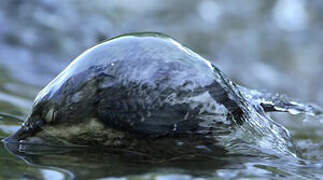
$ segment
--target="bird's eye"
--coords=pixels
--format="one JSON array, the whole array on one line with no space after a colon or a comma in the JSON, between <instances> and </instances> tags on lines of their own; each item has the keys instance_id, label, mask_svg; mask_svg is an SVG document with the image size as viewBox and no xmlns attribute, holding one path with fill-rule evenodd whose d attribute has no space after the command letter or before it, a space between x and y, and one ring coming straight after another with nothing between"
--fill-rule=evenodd
<instances>
[{"instance_id":1,"label":"bird's eye","mask_svg":"<svg viewBox=\"0 0 323 180\"><path fill-rule=\"evenodd\" d=\"M47 123L48 123L52 122L55 118L55 112L54 108L50 108L47 113L45 117L44 118Z\"/></svg>"}]
</instances>

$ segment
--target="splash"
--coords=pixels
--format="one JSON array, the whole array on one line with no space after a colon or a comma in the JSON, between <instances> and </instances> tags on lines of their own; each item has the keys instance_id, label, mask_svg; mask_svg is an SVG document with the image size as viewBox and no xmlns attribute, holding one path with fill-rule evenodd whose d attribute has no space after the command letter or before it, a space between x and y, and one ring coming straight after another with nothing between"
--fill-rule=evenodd
<instances>
[{"instance_id":1,"label":"splash","mask_svg":"<svg viewBox=\"0 0 323 180\"><path fill-rule=\"evenodd\" d=\"M308 105L296 102L286 96L277 94L273 95L269 93L265 93L255 90L251 90L236 84L228 78L218 69L214 67L219 79L226 85L226 89L235 97L233 97L239 104L244 113L243 118L244 122L241 126L230 133L229 135L217 137L221 139L220 141L222 145L231 150L230 153L239 153L253 155L261 153L277 156L286 155L294 157L297 157L297 151L296 147L291 140L289 131L285 127L271 119L267 112L275 111L280 112L287 112L294 115L302 113L313 116L318 116L322 115L322 110L318 107L314 105Z\"/></svg>"}]
</instances>

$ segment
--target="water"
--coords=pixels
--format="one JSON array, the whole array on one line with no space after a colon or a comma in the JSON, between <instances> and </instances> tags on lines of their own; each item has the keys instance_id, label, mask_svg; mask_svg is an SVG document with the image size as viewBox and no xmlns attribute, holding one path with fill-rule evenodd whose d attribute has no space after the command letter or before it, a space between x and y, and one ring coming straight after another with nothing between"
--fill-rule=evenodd
<instances>
[{"instance_id":1,"label":"water","mask_svg":"<svg viewBox=\"0 0 323 180\"><path fill-rule=\"evenodd\" d=\"M74 57L87 48L106 38L128 32L137 31L160 31L175 37L178 41L211 60L231 78L245 86L272 92L280 92L305 102L312 102L323 105L323 85L320 78L323 74L323 64L321 51L322 31L323 25L320 20L323 12L323 4L319 1L301 1L293 2L289 0L270 1L266 2L254 1L247 3L243 1L233 1L217 2L208 0L177 2L145 1L135 4L124 1L112 1L108 4L103 1L59 1L54 3L44 0L26 2L22 1L5 0L0 3L0 139L5 138L16 130L25 118L38 91L47 83ZM298 113L303 106L293 106L282 103L279 107L291 113L272 113L268 115L276 122L286 127L297 150L290 149L280 155L276 153L260 153L251 151L249 155L233 154L217 156L205 156L187 157L171 161L153 160L143 155L130 152L116 153L90 149L72 149L24 145L22 149L29 153L11 152L5 149L4 144L0 144L0 179L95 179L106 178L129 179L257 179L276 179L280 178L295 179L322 179L323 152L322 131L323 117L312 115L316 113L310 106L304 107L310 114ZM257 97L257 93L247 92L244 96L260 103L268 98ZM266 149L266 143L262 143L261 150ZM15 150L15 143L7 149ZM284 96L272 100L285 100ZM295 18L293 11L299 12Z\"/></svg>"},{"instance_id":2,"label":"water","mask_svg":"<svg viewBox=\"0 0 323 180\"><path fill-rule=\"evenodd\" d=\"M307 126L307 130L311 132L302 132L303 127L295 124L295 127L290 129L292 133L298 132L292 135L298 145L299 157L296 158L287 154L276 154L272 155L255 153L243 154L229 154L225 155L221 154L211 156L207 155L199 154L194 157L190 156L172 160L168 159L153 159L148 155L144 155L133 152L108 152L105 150L85 148L64 148L25 144L6 143L1 145L1 157L0 162L4 168L0 173L0 177L4 178L49 179L53 178L58 179L88 179L108 177L114 177L128 179L190 179L212 179L216 178L225 179L233 179L245 177L253 179L262 178L281 178L318 179L323 175L322 170L322 155L323 145L315 142L319 142L322 135L318 123L321 118L302 114L298 116L290 115L284 119L290 117L300 124L303 124L305 119L311 123L311 127ZM0 138L3 138L17 130L21 121L18 117L13 117L7 114L1 114L1 134ZM5 150L4 145L7 146Z\"/></svg>"}]
</instances>

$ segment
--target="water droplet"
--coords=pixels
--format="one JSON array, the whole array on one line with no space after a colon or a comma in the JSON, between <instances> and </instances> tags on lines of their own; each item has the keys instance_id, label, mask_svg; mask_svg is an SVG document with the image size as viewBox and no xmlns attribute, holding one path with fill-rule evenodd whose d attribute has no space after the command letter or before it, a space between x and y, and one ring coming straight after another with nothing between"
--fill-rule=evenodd
<instances>
[{"instance_id":1,"label":"water droplet","mask_svg":"<svg viewBox=\"0 0 323 180\"><path fill-rule=\"evenodd\" d=\"M189 112L187 112L184 117L184 120L187 120L189 115Z\"/></svg>"},{"instance_id":2,"label":"water droplet","mask_svg":"<svg viewBox=\"0 0 323 180\"><path fill-rule=\"evenodd\" d=\"M146 121L145 120L144 116L142 116L140 120L142 122Z\"/></svg>"},{"instance_id":3,"label":"water droplet","mask_svg":"<svg viewBox=\"0 0 323 180\"><path fill-rule=\"evenodd\" d=\"M176 131L177 129L177 124L174 124L173 131Z\"/></svg>"},{"instance_id":4,"label":"water droplet","mask_svg":"<svg viewBox=\"0 0 323 180\"><path fill-rule=\"evenodd\" d=\"M278 111L286 111L287 109L275 106L274 109Z\"/></svg>"},{"instance_id":5,"label":"water droplet","mask_svg":"<svg viewBox=\"0 0 323 180\"><path fill-rule=\"evenodd\" d=\"M176 143L178 144L177 145L181 146L182 145L185 143L181 141Z\"/></svg>"},{"instance_id":6,"label":"water droplet","mask_svg":"<svg viewBox=\"0 0 323 180\"><path fill-rule=\"evenodd\" d=\"M301 113L301 112L295 109L288 109L288 112L293 115L297 115Z\"/></svg>"}]
</instances>

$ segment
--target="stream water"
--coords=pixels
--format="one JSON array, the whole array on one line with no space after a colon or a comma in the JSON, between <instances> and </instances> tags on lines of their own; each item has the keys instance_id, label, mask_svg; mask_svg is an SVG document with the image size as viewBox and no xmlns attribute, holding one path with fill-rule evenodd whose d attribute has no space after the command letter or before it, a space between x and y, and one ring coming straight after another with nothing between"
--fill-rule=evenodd
<instances>
[{"instance_id":1,"label":"stream water","mask_svg":"<svg viewBox=\"0 0 323 180\"><path fill-rule=\"evenodd\" d=\"M18 0L2 0L0 4L0 140L15 132L26 117L36 94L46 84L76 56L89 47L104 39L127 32L142 31L158 31L168 34L195 51L211 60L226 74L236 82L252 88L289 95L302 102L312 102L323 106L322 82L323 66L321 44L323 40L322 23L323 2L319 1L300 1L282 0L262 2L254 0L247 3L243 1L222 1L216 2L211 0L195 1L155 1L145 0L136 4L129 1L78 1L74 0L53 2L45 0L22 1ZM246 111L251 115L248 129L257 129L253 132L234 134L241 139L252 139L251 146L237 146L232 142L231 148L237 150L232 153L187 157L170 160L153 160L144 155L131 152L109 152L98 149L89 149L53 147L47 146L9 143L0 143L0 179L154 179L158 180L225 179L323 179L323 117L309 106L294 103L286 104L291 99L281 95L273 96L272 101L281 102L276 108L289 113L264 113L255 110L255 105L269 99L268 95L240 87L235 87L248 102ZM261 123L261 118L270 125Z\"/></svg>"},{"instance_id":2,"label":"stream water","mask_svg":"<svg viewBox=\"0 0 323 180\"><path fill-rule=\"evenodd\" d=\"M294 122L295 126L289 129L292 133L293 140L288 136L289 132L280 125L273 122L271 118L260 111L255 111L251 104L259 99L259 92L255 93L242 88L240 92L245 95L249 95L247 112L248 116L247 123L234 133L219 139L221 145L228 149L226 153L215 151L205 154L198 153L172 159L154 159L148 154L141 154L119 150L107 151L107 149L93 148L63 147L35 144L11 142L4 141L0 148L1 156L0 162L1 166L0 177L6 179L96 179L113 177L118 179L228 179L247 178L254 179L263 178L320 179L323 175L323 168L321 136L322 116L316 114L305 105L294 103L294 107L284 105L276 108L285 108L295 115L278 116L277 118L289 119ZM4 138L16 131L19 127L23 120L23 116L18 116L6 113L0 113L0 138ZM274 98L275 101L281 100L285 103L285 99ZM306 122L306 129L301 126ZM300 111L307 111L306 114Z\"/></svg>"}]
</instances>

